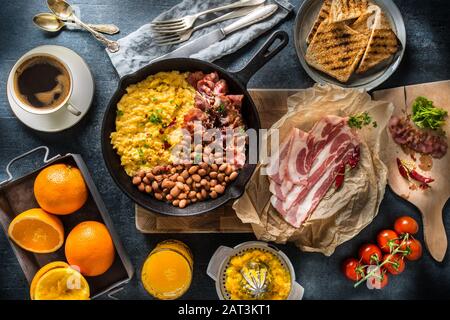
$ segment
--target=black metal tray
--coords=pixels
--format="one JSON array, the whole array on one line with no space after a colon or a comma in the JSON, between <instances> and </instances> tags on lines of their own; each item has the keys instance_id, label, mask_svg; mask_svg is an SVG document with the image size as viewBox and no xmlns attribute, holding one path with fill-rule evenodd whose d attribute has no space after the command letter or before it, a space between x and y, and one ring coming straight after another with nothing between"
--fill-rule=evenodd
<instances>
[{"instance_id":1,"label":"black metal tray","mask_svg":"<svg viewBox=\"0 0 450 320\"><path fill-rule=\"evenodd\" d=\"M34 197L33 188L34 181L39 171L50 165L58 163L66 163L78 167L81 172L89 191L89 196L85 205L72 215L59 216L64 226L66 236L72 228L82 221L93 220L105 223L112 237L116 252L114 263L106 273L95 277L86 277L90 287L91 298L95 298L106 293L113 299L112 293L116 292L133 277L134 269L121 243L102 199L81 156L77 154L67 154L63 156L58 155L50 159L48 158L49 150L46 146L40 146L11 160L5 168L9 178L5 181L0 182L0 223L6 235L9 224L16 215L28 209L39 207ZM31 282L36 272L43 266L52 261L65 261L64 246L55 252L46 254L37 254L23 250L7 237L29 284ZM44 165L25 175L14 179L10 171L10 167L14 162L39 150L45 150Z\"/></svg>"}]
</instances>

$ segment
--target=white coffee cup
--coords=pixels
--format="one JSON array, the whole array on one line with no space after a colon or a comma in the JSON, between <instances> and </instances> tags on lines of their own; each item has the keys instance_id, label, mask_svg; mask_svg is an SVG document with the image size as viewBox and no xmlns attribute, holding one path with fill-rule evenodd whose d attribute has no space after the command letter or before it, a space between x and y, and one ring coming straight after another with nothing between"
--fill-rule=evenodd
<instances>
[{"instance_id":1,"label":"white coffee cup","mask_svg":"<svg viewBox=\"0 0 450 320\"><path fill-rule=\"evenodd\" d=\"M72 72L70 68L63 60L56 56L52 54L44 53L28 53L24 55L16 62L11 71L11 73L13 76L13 80L11 84L9 89L12 97L18 106L24 110L30 113L43 115L44 114L51 114L56 112L63 108L64 108L73 115L77 116L81 115L81 111L76 108L70 100L73 92L73 77ZM35 57L48 57L55 60L65 68L70 79L70 83L68 92L63 100L56 106L51 107L47 108L40 108L31 106L23 102L19 97L14 84L17 70L20 67L27 61Z\"/></svg>"}]
</instances>

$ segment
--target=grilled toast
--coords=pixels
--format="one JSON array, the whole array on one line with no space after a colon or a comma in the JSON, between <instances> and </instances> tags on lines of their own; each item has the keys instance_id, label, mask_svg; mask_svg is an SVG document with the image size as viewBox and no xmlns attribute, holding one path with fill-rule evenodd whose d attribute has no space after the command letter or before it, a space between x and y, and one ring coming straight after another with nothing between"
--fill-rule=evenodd
<instances>
[{"instance_id":1,"label":"grilled toast","mask_svg":"<svg viewBox=\"0 0 450 320\"><path fill-rule=\"evenodd\" d=\"M381 8L375 5L370 5L367 9L362 15L358 17L358 19L351 24L349 26L354 30L361 33L370 33L374 27L375 23L375 19L377 12L381 12Z\"/></svg>"},{"instance_id":2,"label":"grilled toast","mask_svg":"<svg viewBox=\"0 0 450 320\"><path fill-rule=\"evenodd\" d=\"M343 22L337 23L326 23L322 22L319 27L313 39L307 49L305 58L308 64L317 69L331 76L344 83L348 81L350 77L355 70L363 55L368 42L368 35L357 32L353 30Z\"/></svg>"},{"instance_id":3,"label":"grilled toast","mask_svg":"<svg viewBox=\"0 0 450 320\"><path fill-rule=\"evenodd\" d=\"M363 56L360 64L356 71L359 74L363 73L388 59L398 51L399 43L397 36L392 30L389 23L382 12L380 11L376 13L375 22L369 38L368 44Z\"/></svg>"},{"instance_id":4,"label":"grilled toast","mask_svg":"<svg viewBox=\"0 0 450 320\"><path fill-rule=\"evenodd\" d=\"M362 15L366 10L368 6L368 0L332 0L329 16L329 22L332 23L346 21L353 19L356 19Z\"/></svg>"},{"instance_id":5,"label":"grilled toast","mask_svg":"<svg viewBox=\"0 0 450 320\"><path fill-rule=\"evenodd\" d=\"M328 19L329 15L329 12L331 5L332 0L324 0L324 1L317 17L308 35L307 40L307 45L311 42L319 27L322 22Z\"/></svg>"}]
</instances>

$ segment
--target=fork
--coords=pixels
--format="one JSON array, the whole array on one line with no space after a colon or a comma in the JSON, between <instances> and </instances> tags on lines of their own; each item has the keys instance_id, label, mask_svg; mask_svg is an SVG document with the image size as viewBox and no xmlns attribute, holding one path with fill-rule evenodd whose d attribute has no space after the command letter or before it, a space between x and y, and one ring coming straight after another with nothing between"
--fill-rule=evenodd
<instances>
[{"instance_id":1,"label":"fork","mask_svg":"<svg viewBox=\"0 0 450 320\"><path fill-rule=\"evenodd\" d=\"M172 45L180 43L188 40L194 32L200 29L223 21L244 16L261 6L253 6L251 7L245 7L228 13L212 20L208 21L193 28L181 32L158 34L155 36L153 38L156 44L160 46Z\"/></svg>"},{"instance_id":2,"label":"fork","mask_svg":"<svg viewBox=\"0 0 450 320\"><path fill-rule=\"evenodd\" d=\"M182 18L160 21L156 21L149 23L152 30L159 33L168 33L181 32L186 30L192 27L197 19L201 16L207 14L215 12L229 9L259 5L265 2L265 0L240 0L240 1L227 5L219 7L206 10L192 15L188 15Z\"/></svg>"}]
</instances>

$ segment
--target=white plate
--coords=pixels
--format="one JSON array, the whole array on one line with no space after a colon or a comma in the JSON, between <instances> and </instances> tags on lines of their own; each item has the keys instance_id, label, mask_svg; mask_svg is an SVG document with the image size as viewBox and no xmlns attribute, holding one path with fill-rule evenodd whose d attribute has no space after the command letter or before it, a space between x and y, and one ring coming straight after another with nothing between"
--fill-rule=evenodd
<instances>
[{"instance_id":1,"label":"white plate","mask_svg":"<svg viewBox=\"0 0 450 320\"><path fill-rule=\"evenodd\" d=\"M398 67L403 57L406 46L406 31L402 16L396 5L390 0L372 0L372 2L380 7L389 21L402 46L389 62L374 68L361 75L353 75L347 83L342 83L326 74L311 67L306 63L305 56L307 48L306 39L313 25L322 5L323 0L305 0L298 11L294 25L294 39L296 51L299 59L304 69L313 80L319 83L328 83L348 88L362 88L368 91L373 89L378 86L390 77Z\"/></svg>"},{"instance_id":2,"label":"white plate","mask_svg":"<svg viewBox=\"0 0 450 320\"><path fill-rule=\"evenodd\" d=\"M43 132L58 132L70 128L79 122L89 110L92 102L94 91L94 82L93 77L89 68L85 61L75 52L65 47L53 45L45 45L34 48L25 54L38 53L47 53L57 56L67 64L73 73L73 93L70 99L81 113L78 117L72 114L64 108L61 109L51 114L41 115L33 114L26 111L17 105L11 95L13 83L13 74L10 72L8 79L7 90L8 101L15 116L24 124L32 129Z\"/></svg>"}]
</instances>

